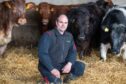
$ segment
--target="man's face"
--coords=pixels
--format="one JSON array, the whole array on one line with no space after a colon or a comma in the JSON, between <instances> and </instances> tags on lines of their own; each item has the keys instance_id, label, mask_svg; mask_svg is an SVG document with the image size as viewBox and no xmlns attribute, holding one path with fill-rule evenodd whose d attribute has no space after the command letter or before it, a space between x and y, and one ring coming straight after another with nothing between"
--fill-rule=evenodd
<instances>
[{"instance_id":1,"label":"man's face","mask_svg":"<svg viewBox=\"0 0 126 84\"><path fill-rule=\"evenodd\" d=\"M61 15L61 17L60 15L56 22L56 26L59 32L65 33L63 32L67 29L68 23L68 19L65 15Z\"/></svg>"}]
</instances>

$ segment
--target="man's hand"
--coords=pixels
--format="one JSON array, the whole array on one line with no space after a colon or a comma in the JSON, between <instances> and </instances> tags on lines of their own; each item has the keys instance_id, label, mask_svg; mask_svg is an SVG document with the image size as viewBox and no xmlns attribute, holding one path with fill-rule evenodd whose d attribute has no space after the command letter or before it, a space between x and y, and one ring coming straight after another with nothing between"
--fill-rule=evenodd
<instances>
[{"instance_id":1,"label":"man's hand","mask_svg":"<svg viewBox=\"0 0 126 84\"><path fill-rule=\"evenodd\" d=\"M58 78L60 78L60 74L59 70L55 69L51 70L51 73Z\"/></svg>"},{"instance_id":2,"label":"man's hand","mask_svg":"<svg viewBox=\"0 0 126 84\"><path fill-rule=\"evenodd\" d=\"M69 73L71 70L72 64L73 63L69 62L62 68L62 73Z\"/></svg>"}]
</instances>

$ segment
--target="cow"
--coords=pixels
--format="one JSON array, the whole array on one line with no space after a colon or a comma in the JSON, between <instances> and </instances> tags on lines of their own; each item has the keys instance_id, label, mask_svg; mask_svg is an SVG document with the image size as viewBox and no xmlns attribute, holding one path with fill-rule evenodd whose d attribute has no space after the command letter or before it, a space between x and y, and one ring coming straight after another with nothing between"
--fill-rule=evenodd
<instances>
[{"instance_id":1,"label":"cow","mask_svg":"<svg viewBox=\"0 0 126 84\"><path fill-rule=\"evenodd\" d=\"M26 12L25 16L27 20L27 23L23 25L17 26L19 27L14 27L12 33L12 40L10 45L12 45L18 47L22 46L23 47L31 49L32 48L37 46L39 38L40 38L42 25L41 22L41 17L38 11L37 11L33 9L27 9Z\"/></svg>"},{"instance_id":2,"label":"cow","mask_svg":"<svg viewBox=\"0 0 126 84\"><path fill-rule=\"evenodd\" d=\"M55 5L45 2L43 2L39 4L38 9L41 15L43 28L42 27L43 31L41 32L46 31L53 28L55 25L55 21L57 16L61 14L65 14L71 9L79 6L79 4L75 5Z\"/></svg>"},{"instance_id":3,"label":"cow","mask_svg":"<svg viewBox=\"0 0 126 84\"><path fill-rule=\"evenodd\" d=\"M11 0L9 1L4 1L0 3L0 55L3 55L8 44L9 43L10 43L12 35L12 30L15 25L20 24L24 24L26 23L25 14L25 1L23 0Z\"/></svg>"},{"instance_id":4,"label":"cow","mask_svg":"<svg viewBox=\"0 0 126 84\"><path fill-rule=\"evenodd\" d=\"M112 52L117 56L118 56L122 55L124 62L126 59L126 7L122 7L116 6L112 8L106 13L106 14L103 19L102 23L101 24L101 37L100 52L101 54L100 55L102 60L105 61L106 61L107 57L108 48L109 50L110 48Z\"/></svg>"},{"instance_id":5,"label":"cow","mask_svg":"<svg viewBox=\"0 0 126 84\"><path fill-rule=\"evenodd\" d=\"M107 9L105 8L111 7L112 3L109 7L109 3L103 0L99 0L96 2L91 2L84 4L81 5L77 8L73 9L67 14L69 19L69 23L68 30L66 30L72 33L75 41L75 43L77 46L78 51L80 59L82 59L84 55L90 55L92 49L95 44L96 48L99 44L100 45L99 39L100 33L100 24L105 13Z\"/></svg>"},{"instance_id":6,"label":"cow","mask_svg":"<svg viewBox=\"0 0 126 84\"><path fill-rule=\"evenodd\" d=\"M43 27L42 28L42 32L41 30L42 33L48 30L48 24L51 17L51 14L53 13L51 13L53 10L50 4L46 2L43 2L38 5L38 10L41 16L41 22Z\"/></svg>"}]
</instances>

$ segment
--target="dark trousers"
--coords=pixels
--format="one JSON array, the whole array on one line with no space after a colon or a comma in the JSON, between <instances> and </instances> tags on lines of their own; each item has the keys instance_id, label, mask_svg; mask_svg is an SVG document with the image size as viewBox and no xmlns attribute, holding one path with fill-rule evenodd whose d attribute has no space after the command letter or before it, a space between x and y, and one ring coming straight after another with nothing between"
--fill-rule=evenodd
<instances>
[{"instance_id":1,"label":"dark trousers","mask_svg":"<svg viewBox=\"0 0 126 84\"><path fill-rule=\"evenodd\" d=\"M70 73L77 77L82 76L84 72L85 68L85 64L79 61L77 61L73 64L75 65L72 65L72 67ZM42 76L47 78L49 81L49 82L53 82L53 83L57 81L58 79L58 78L52 75L51 72L44 67L40 66L42 67L39 66L38 68ZM62 69L62 68L61 67L61 69ZM59 69L59 71L60 71L60 70Z\"/></svg>"}]
</instances>

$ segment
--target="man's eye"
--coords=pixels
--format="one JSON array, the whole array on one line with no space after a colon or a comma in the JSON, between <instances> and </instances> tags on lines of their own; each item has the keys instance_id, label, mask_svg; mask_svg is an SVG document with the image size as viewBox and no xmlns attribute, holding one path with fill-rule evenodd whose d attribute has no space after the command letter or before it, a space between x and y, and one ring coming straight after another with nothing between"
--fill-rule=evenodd
<instances>
[{"instance_id":1,"label":"man's eye","mask_svg":"<svg viewBox=\"0 0 126 84\"><path fill-rule=\"evenodd\" d=\"M63 23L67 24L69 22L65 22L59 21L59 23Z\"/></svg>"},{"instance_id":2,"label":"man's eye","mask_svg":"<svg viewBox=\"0 0 126 84\"><path fill-rule=\"evenodd\" d=\"M60 20L59 23L62 23Z\"/></svg>"}]
</instances>

